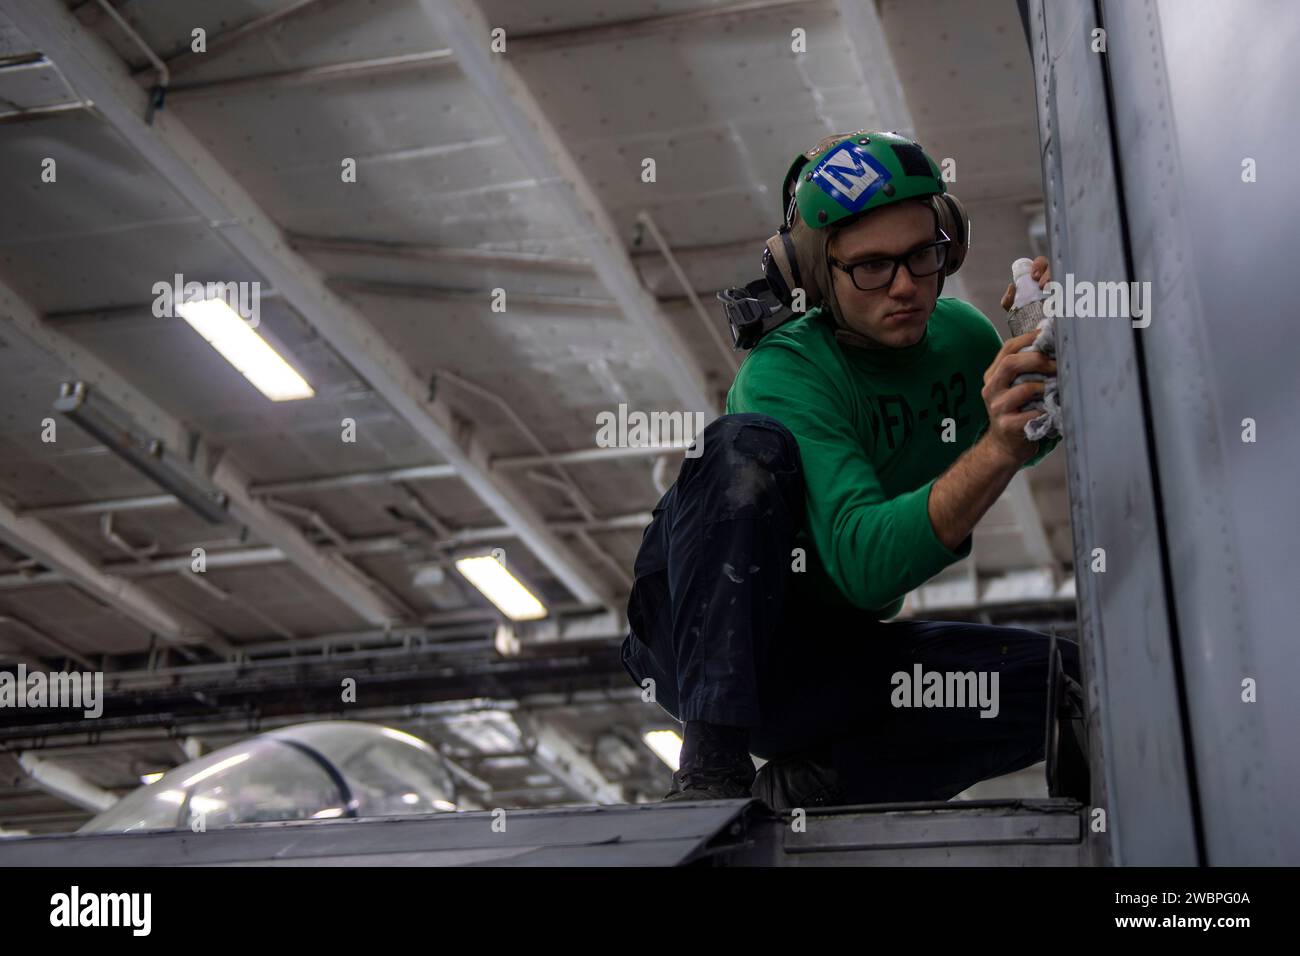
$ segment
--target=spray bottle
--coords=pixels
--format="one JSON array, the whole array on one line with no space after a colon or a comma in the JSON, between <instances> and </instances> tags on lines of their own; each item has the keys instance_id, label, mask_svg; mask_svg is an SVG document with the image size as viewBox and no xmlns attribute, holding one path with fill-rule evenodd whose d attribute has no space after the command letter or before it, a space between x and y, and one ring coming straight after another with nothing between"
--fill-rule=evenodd
<instances>
[{"instance_id":1,"label":"spray bottle","mask_svg":"<svg viewBox=\"0 0 1300 956\"><path fill-rule=\"evenodd\" d=\"M1015 297L1008 319L1012 336L1015 337L1036 329L1044 318L1042 300L1047 297L1031 274L1033 260L1026 258L1019 258L1012 263L1012 277L1015 288Z\"/></svg>"}]
</instances>

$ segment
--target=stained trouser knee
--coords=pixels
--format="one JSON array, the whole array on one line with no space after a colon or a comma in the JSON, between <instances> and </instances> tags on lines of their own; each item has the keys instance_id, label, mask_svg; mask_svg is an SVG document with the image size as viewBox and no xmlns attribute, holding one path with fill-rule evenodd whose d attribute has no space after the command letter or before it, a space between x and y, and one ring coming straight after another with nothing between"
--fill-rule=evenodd
<instances>
[{"instance_id":1,"label":"stained trouser knee","mask_svg":"<svg viewBox=\"0 0 1300 956\"><path fill-rule=\"evenodd\" d=\"M750 727L759 721L759 684L772 634L781 616L791 545L804 517L804 487L797 443L787 428L769 416L749 413L723 416L709 425L683 462L675 482L659 502L636 559L634 584L627 611L632 631L622 649L625 667L636 682L654 679L657 699L674 718Z\"/></svg>"},{"instance_id":2,"label":"stained trouser knee","mask_svg":"<svg viewBox=\"0 0 1300 956\"><path fill-rule=\"evenodd\" d=\"M703 433L696 458L686 460L676 483L669 546L669 576L673 613L671 641L683 719L752 726L760 722L760 690L773 634L782 617L790 550L804 515L804 486L797 442L787 428L770 416L737 413L717 419Z\"/></svg>"},{"instance_id":3,"label":"stained trouser knee","mask_svg":"<svg viewBox=\"0 0 1300 956\"><path fill-rule=\"evenodd\" d=\"M803 481L798 445L792 433L775 418L757 413L739 413L719 417L709 424L683 464L677 482L677 497L699 495L714 508L708 517L717 520L762 514L778 503L797 525L801 523L803 514Z\"/></svg>"}]
</instances>

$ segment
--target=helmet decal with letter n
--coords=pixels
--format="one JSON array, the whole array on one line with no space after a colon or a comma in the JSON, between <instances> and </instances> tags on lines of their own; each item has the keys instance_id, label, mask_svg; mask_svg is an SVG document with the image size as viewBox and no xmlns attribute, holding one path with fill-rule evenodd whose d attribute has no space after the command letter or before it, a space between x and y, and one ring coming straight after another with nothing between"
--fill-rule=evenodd
<instances>
[{"instance_id":1,"label":"helmet decal with letter n","mask_svg":"<svg viewBox=\"0 0 1300 956\"><path fill-rule=\"evenodd\" d=\"M810 173L811 182L847 210L855 213L861 211L879 189L886 187L892 177L891 172L851 139L837 146L826 154Z\"/></svg>"}]
</instances>

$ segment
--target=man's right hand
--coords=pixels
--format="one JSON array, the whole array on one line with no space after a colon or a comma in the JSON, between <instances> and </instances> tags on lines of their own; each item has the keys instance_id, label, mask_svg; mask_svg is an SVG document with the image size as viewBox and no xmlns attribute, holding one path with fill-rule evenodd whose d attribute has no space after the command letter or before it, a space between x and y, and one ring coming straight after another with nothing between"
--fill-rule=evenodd
<instances>
[{"instance_id":1,"label":"man's right hand","mask_svg":"<svg viewBox=\"0 0 1300 956\"><path fill-rule=\"evenodd\" d=\"M1017 464L1023 464L1036 454L1037 443L1024 438L1024 426L1042 413L1038 410L1019 411L1025 404L1041 396L1045 388L1045 382L1028 382L1012 387L1014 379L1024 373L1056 374L1056 361L1038 351L1020 352L1034 342L1037 332L1031 331L1006 341L985 373L982 397L988 413L989 427L985 437L1000 452Z\"/></svg>"}]
</instances>

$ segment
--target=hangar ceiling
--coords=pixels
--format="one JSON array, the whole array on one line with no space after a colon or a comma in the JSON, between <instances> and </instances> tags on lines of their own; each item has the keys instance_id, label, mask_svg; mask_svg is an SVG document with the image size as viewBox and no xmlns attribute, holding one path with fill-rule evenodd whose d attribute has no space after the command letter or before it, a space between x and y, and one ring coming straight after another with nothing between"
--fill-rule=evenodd
<instances>
[{"instance_id":1,"label":"hangar ceiling","mask_svg":"<svg viewBox=\"0 0 1300 956\"><path fill-rule=\"evenodd\" d=\"M0 271L0 659L100 669L133 716L90 746L75 723L17 720L0 743L10 756L34 745L95 786L120 792L192 738L209 750L267 723L338 712L325 692L349 668L375 677L374 713L475 765L481 792L535 806L591 797L537 750L538 729L596 761L628 798L653 795L667 772L639 742L642 732L667 725L629 690L615 654L636 545L677 459L652 450L595 448L595 416L618 407L718 412L738 357L721 346L713 293L749 281L778 214L777 185L792 153L836 130L881 127L912 131L933 155L957 159L956 191L974 215L973 250L951 291L995 319L1010 260L1028 253L1041 194L1030 65L1014 2L613 0L538 4L515 0L172 0L13 0L0 7ZM909 600L908 612L1070 622L1074 610L1063 448L1011 488L978 529L973 557ZM154 285L175 277L261 284L260 327L316 389L309 401L270 403L182 322L153 315ZM163 447L178 471L229 499L228 520L213 524L52 408L64 383L86 382L94 405ZM500 547L554 613L543 628L520 627L503 657L496 611L449 567L463 549ZM515 729L513 770L454 740L453 722L400 708L475 699ZM14 772L0 791L0 828L61 829L79 815ZM487 27L505 30L504 54L464 46ZM206 30L207 53L189 52L197 27ZM790 52L794 29L806 31L807 53ZM209 562L202 577L189 570L196 547ZM641 179L644 158L655 159L655 182Z\"/></svg>"}]
</instances>

